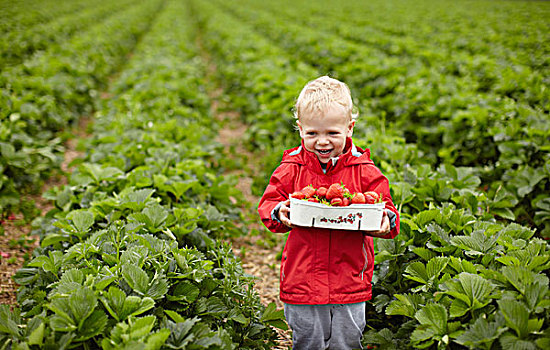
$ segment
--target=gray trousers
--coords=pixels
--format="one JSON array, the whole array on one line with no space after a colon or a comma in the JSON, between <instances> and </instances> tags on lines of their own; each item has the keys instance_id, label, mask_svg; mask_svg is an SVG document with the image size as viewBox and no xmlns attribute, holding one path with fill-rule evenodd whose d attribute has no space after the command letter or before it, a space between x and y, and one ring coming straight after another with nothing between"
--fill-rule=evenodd
<instances>
[{"instance_id":1,"label":"gray trousers","mask_svg":"<svg viewBox=\"0 0 550 350\"><path fill-rule=\"evenodd\" d=\"M360 303L346 304L306 305L284 304L284 311L287 322L292 330L293 334L293 349L300 350L320 350L324 349L341 350L362 349L361 343L362 333L366 325L365 314L365 302Z\"/></svg>"}]
</instances>

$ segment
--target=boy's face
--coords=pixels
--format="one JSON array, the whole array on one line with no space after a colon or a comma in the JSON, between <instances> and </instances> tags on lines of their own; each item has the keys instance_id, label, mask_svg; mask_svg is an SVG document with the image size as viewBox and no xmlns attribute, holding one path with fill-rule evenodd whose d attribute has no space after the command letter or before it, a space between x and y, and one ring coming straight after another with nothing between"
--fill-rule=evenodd
<instances>
[{"instance_id":1,"label":"boy's face","mask_svg":"<svg viewBox=\"0 0 550 350\"><path fill-rule=\"evenodd\" d=\"M352 136L353 129L355 121L351 121L343 106L338 105L332 105L323 112L304 112L298 123L301 138L303 139L305 148L309 151L314 153L321 163L328 163L331 158L340 156L343 152L346 142L346 138Z\"/></svg>"}]
</instances>

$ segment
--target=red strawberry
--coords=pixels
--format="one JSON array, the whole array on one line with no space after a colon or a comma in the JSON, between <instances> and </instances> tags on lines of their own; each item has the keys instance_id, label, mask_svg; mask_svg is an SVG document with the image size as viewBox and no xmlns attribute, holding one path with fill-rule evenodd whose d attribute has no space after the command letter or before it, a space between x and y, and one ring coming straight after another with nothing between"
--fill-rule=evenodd
<instances>
[{"instance_id":1,"label":"red strawberry","mask_svg":"<svg viewBox=\"0 0 550 350\"><path fill-rule=\"evenodd\" d=\"M331 205L334 206L343 206L343 199L339 197L335 198L333 198L330 202Z\"/></svg>"},{"instance_id":2,"label":"red strawberry","mask_svg":"<svg viewBox=\"0 0 550 350\"><path fill-rule=\"evenodd\" d=\"M349 206L350 204L350 199L348 197L344 197L343 199L342 206Z\"/></svg>"},{"instance_id":3,"label":"red strawberry","mask_svg":"<svg viewBox=\"0 0 550 350\"><path fill-rule=\"evenodd\" d=\"M305 198L310 198L314 196L316 192L316 189L311 185L309 185L305 187L300 191L305 195Z\"/></svg>"},{"instance_id":4,"label":"red strawberry","mask_svg":"<svg viewBox=\"0 0 550 350\"><path fill-rule=\"evenodd\" d=\"M298 199L304 199L305 197L304 193L301 192L301 191L297 191L293 193L290 196L290 197Z\"/></svg>"},{"instance_id":5,"label":"red strawberry","mask_svg":"<svg viewBox=\"0 0 550 350\"><path fill-rule=\"evenodd\" d=\"M373 191L368 191L364 193L366 195L364 196L370 195L376 200L374 201L378 201L380 197L379 194Z\"/></svg>"},{"instance_id":6,"label":"red strawberry","mask_svg":"<svg viewBox=\"0 0 550 350\"><path fill-rule=\"evenodd\" d=\"M358 193L354 193L352 198L351 201L352 204L362 204L366 203L366 199L364 194L360 192L356 192Z\"/></svg>"},{"instance_id":7,"label":"red strawberry","mask_svg":"<svg viewBox=\"0 0 550 350\"><path fill-rule=\"evenodd\" d=\"M368 204L374 204L376 201L376 199L370 194L365 194L365 202Z\"/></svg>"},{"instance_id":8,"label":"red strawberry","mask_svg":"<svg viewBox=\"0 0 550 350\"><path fill-rule=\"evenodd\" d=\"M338 183L334 183L329 187L326 194L326 199L331 200L335 198L342 198L344 194L344 189L342 185Z\"/></svg>"},{"instance_id":9,"label":"red strawberry","mask_svg":"<svg viewBox=\"0 0 550 350\"><path fill-rule=\"evenodd\" d=\"M327 188L325 187L319 187L317 190L317 196L321 197L325 197L327 193Z\"/></svg>"},{"instance_id":10,"label":"red strawberry","mask_svg":"<svg viewBox=\"0 0 550 350\"><path fill-rule=\"evenodd\" d=\"M313 197L312 198L308 198L308 201L311 202L319 202L319 200L317 198Z\"/></svg>"}]
</instances>

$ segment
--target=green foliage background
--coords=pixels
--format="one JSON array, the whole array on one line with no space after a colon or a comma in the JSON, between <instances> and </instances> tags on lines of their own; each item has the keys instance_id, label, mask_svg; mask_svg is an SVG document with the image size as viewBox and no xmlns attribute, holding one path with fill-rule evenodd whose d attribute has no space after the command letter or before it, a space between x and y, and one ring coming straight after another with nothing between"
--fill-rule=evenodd
<instances>
[{"instance_id":1,"label":"green foliage background","mask_svg":"<svg viewBox=\"0 0 550 350\"><path fill-rule=\"evenodd\" d=\"M15 278L20 285L18 310L0 307L0 343L7 347L22 348L270 348L275 334L267 325L283 325L281 312L261 305L251 289L252 282L220 238L247 233L234 224L243 219L233 203L242 199L234 187L236 179L221 175L229 165L214 139L220 124L211 117L207 91L222 86L225 106L239 112L248 129L243 144L262 159L262 169L254 174L254 191L260 195L283 150L299 144L291 108L304 83L326 73L349 84L360 115L353 138L359 146L371 149L373 159L391 181L392 196L402 215L401 234L393 241L377 241L374 299L370 302L364 344L386 349L426 348L431 349L544 349L549 347L550 196L549 65L550 3L534 1L287 1L240 0L236 1L159 0L106 2L73 0L53 5L51 1L0 2L0 69L0 208L3 216L29 207L21 199L60 167L67 127L84 115L94 115L93 136L81 146L88 151L69 178L68 185L45 192L56 208L34 223L42 245ZM207 78L209 70L202 52L207 52L217 74Z\"/></svg>"}]
</instances>

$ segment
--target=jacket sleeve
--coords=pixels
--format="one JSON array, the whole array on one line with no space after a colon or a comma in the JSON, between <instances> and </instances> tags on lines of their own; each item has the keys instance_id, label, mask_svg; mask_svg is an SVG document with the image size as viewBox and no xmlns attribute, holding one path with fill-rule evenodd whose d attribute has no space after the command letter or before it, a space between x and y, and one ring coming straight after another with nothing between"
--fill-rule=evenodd
<instances>
[{"instance_id":1,"label":"jacket sleeve","mask_svg":"<svg viewBox=\"0 0 550 350\"><path fill-rule=\"evenodd\" d=\"M275 232L282 233L290 231L290 228L283 224L278 220L272 217L273 210L279 203L289 199L289 195L294 191L294 184L293 180L297 171L293 168L298 165L282 164L276 169L272 175L265 191L259 202L258 208L258 212L263 223L270 231Z\"/></svg>"},{"instance_id":2,"label":"jacket sleeve","mask_svg":"<svg viewBox=\"0 0 550 350\"><path fill-rule=\"evenodd\" d=\"M362 184L364 185L363 192L372 191L382 194L382 199L386 204L385 209L395 214L395 218L393 219L390 213L390 221L396 220L392 224L392 228L388 234L382 238L392 239L399 234L400 222L399 212L394 205L390 192L388 180L376 166L372 164L368 164L362 172Z\"/></svg>"}]
</instances>

